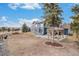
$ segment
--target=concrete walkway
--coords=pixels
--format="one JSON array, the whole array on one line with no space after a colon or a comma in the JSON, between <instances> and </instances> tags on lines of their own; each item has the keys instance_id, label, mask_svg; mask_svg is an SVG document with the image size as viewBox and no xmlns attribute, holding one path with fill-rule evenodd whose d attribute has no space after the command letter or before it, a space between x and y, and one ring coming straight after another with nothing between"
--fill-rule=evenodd
<instances>
[{"instance_id":1,"label":"concrete walkway","mask_svg":"<svg viewBox=\"0 0 79 59\"><path fill-rule=\"evenodd\" d=\"M68 37L67 36L67 35L62 36L60 35L61 36L58 35L56 36L54 36L54 40L59 40L60 41ZM48 35L35 35L36 37L44 39L51 39L53 38L51 37L48 38Z\"/></svg>"}]
</instances>

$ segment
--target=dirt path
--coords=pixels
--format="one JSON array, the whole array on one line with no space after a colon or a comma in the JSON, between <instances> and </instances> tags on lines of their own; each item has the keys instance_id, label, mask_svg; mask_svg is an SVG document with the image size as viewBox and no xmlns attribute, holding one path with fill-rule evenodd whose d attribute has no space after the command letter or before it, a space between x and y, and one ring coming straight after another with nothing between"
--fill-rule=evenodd
<instances>
[{"instance_id":1,"label":"dirt path","mask_svg":"<svg viewBox=\"0 0 79 59\"><path fill-rule=\"evenodd\" d=\"M66 56L75 56L79 55L79 50L77 46L76 47L75 43L62 43L64 47L65 48L56 48L45 44L45 42L49 41L50 40L40 39L42 38L37 38L33 35L31 34L33 33L24 33L26 34L22 34L14 35L10 36L7 41L7 47L11 55L20 56L31 56L31 55L35 56L39 55L37 56L47 56L45 55L50 56L63 56L61 55Z\"/></svg>"}]
</instances>

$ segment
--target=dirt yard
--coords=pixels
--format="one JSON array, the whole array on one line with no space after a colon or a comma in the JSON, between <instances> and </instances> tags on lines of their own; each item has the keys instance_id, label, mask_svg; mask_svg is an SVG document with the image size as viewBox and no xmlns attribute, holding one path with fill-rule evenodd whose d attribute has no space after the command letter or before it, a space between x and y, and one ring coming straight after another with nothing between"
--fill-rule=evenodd
<instances>
[{"instance_id":1,"label":"dirt yard","mask_svg":"<svg viewBox=\"0 0 79 59\"><path fill-rule=\"evenodd\" d=\"M56 48L52 46L48 45L47 45L44 43L50 40L38 38L33 35L33 34L29 32L30 33L25 33L17 34L9 36L9 39L8 37L6 44L8 45L6 46L10 54L8 55L19 56L79 56L79 49L75 43L71 42L62 42L60 43L64 46L61 48Z\"/></svg>"}]
</instances>

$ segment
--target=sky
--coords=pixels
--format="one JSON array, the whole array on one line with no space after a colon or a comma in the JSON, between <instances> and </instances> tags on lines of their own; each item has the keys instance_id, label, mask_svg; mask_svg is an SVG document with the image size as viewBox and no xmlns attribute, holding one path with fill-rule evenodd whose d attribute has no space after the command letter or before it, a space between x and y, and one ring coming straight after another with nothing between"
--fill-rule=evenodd
<instances>
[{"instance_id":1,"label":"sky","mask_svg":"<svg viewBox=\"0 0 79 59\"><path fill-rule=\"evenodd\" d=\"M35 3L0 3L0 27L4 26L7 27L5 26L10 27L18 27L22 26L23 22L24 23L28 24L26 25L30 27L32 22L34 21L38 21L43 20L42 16L44 15L44 11L41 4ZM63 23L70 23L72 21L70 17L74 14L71 12L71 7L75 4L69 3L60 3L59 5L63 11L62 16L64 19L63 18Z\"/></svg>"}]
</instances>

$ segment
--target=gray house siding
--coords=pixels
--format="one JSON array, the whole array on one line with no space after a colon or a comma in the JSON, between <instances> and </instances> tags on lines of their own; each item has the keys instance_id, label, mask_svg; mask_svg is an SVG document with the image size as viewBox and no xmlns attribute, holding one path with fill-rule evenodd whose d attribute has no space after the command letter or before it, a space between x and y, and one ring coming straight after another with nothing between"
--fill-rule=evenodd
<instances>
[{"instance_id":1,"label":"gray house siding","mask_svg":"<svg viewBox=\"0 0 79 59\"><path fill-rule=\"evenodd\" d=\"M44 24L39 22L36 22L36 23L32 25L31 30L32 32L39 35L43 35L47 34L47 29L48 28L44 27Z\"/></svg>"}]
</instances>

